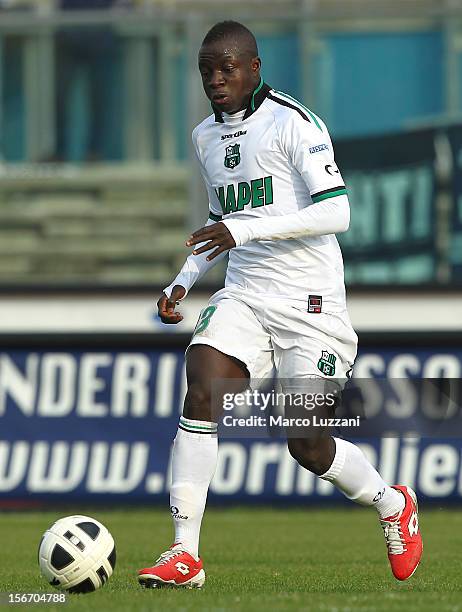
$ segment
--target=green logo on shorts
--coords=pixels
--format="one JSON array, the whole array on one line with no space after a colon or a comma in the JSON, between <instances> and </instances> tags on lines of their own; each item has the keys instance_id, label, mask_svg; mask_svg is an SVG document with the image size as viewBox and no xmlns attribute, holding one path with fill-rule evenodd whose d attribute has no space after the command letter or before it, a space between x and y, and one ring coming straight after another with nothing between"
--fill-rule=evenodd
<instances>
[{"instance_id":1,"label":"green logo on shorts","mask_svg":"<svg viewBox=\"0 0 462 612\"><path fill-rule=\"evenodd\" d=\"M333 376L335 373L335 368L336 356L323 349L321 357L317 364L318 369L326 376Z\"/></svg>"}]
</instances>

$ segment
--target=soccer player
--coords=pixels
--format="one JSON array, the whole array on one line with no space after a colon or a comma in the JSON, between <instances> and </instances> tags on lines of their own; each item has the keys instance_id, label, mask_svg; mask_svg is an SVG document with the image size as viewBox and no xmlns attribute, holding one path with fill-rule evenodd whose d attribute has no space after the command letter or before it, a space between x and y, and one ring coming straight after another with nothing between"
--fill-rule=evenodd
<instances>
[{"instance_id":1,"label":"soccer player","mask_svg":"<svg viewBox=\"0 0 462 612\"><path fill-rule=\"evenodd\" d=\"M139 571L139 581L146 586L202 587L206 576L198 553L200 529L208 490L217 462L217 407L212 405L211 390L213 380L229 381L229 392L245 389L249 379L264 379L274 366L280 380L289 380L287 394L294 393L310 380L346 379L355 360L357 341L346 310L342 256L335 234L349 229L349 202L343 180L334 160L332 144L326 126L319 117L285 93L273 89L262 80L256 42L252 33L240 23L228 21L214 25L204 39L197 58L204 89L214 112L194 129L192 137L209 198L209 218L205 226L192 234L186 244L194 248L174 282L166 288L157 305L163 322L177 324L183 317L174 309L196 280L229 251L225 287L216 293L202 312L186 354L188 389L174 444L170 504L175 530L175 542L153 565ZM405 580L414 573L422 553L415 494L408 486L388 486L358 447L341 438L319 435L288 437L289 453L305 468L332 483L351 500L376 509L383 529L392 571L397 580Z\"/></svg>"}]
</instances>

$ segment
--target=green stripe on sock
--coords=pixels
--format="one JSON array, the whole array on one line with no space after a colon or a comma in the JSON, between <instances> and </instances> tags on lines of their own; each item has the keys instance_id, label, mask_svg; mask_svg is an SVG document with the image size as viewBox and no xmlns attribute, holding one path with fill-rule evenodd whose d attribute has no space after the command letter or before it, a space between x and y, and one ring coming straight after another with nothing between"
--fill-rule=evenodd
<instances>
[{"instance_id":1,"label":"green stripe on sock","mask_svg":"<svg viewBox=\"0 0 462 612\"><path fill-rule=\"evenodd\" d=\"M216 430L212 429L208 429L195 426L187 425L183 424L185 423L180 423L179 426L184 429L193 433L197 432L198 433L216 433Z\"/></svg>"},{"instance_id":2,"label":"green stripe on sock","mask_svg":"<svg viewBox=\"0 0 462 612\"><path fill-rule=\"evenodd\" d=\"M341 195L347 194L347 192L346 188L344 188L339 190L327 193L317 196L312 196L312 200L314 204L315 203L331 198Z\"/></svg>"},{"instance_id":3,"label":"green stripe on sock","mask_svg":"<svg viewBox=\"0 0 462 612\"><path fill-rule=\"evenodd\" d=\"M216 425L212 425L208 426L207 424L201 425L192 425L180 418L180 423L184 428L197 431L201 431L209 433L213 433L217 430L217 426Z\"/></svg>"}]
</instances>

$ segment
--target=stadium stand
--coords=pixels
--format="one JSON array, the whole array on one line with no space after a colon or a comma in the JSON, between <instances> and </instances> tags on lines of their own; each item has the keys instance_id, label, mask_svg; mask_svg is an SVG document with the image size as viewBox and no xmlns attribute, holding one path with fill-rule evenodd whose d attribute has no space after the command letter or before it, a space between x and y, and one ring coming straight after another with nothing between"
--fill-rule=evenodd
<instances>
[{"instance_id":1,"label":"stadium stand","mask_svg":"<svg viewBox=\"0 0 462 612\"><path fill-rule=\"evenodd\" d=\"M183 247L185 238L186 171L143 171L127 168L123 170L86 168L76 173L69 170L44 176L34 175L13 178L3 177L0 184L0 282L29 284L56 283L163 283L180 266L187 250Z\"/></svg>"},{"instance_id":2,"label":"stadium stand","mask_svg":"<svg viewBox=\"0 0 462 612\"><path fill-rule=\"evenodd\" d=\"M462 227L458 206L460 186L454 168L459 156L460 132L446 132L446 127L460 120L460 56L457 27L446 29L447 16L461 17L458 2L437 6L429 0L387 1L374 8L375 30L369 28L370 2L275 0L265 1L265 20L260 21L262 0L230 5L204 0L96 0L2 0L0 28L1 65L0 210L0 282L30 283L111 282L162 282L171 277L185 253L182 240L189 229L197 229L206 216L207 203L189 143L191 130L209 111L196 73L197 49L209 21L242 7L257 32L266 81L298 98L325 118L336 141L342 169L351 161L352 229L343 245L349 282L363 284L394 281L399 283L448 282L461 275L460 250ZM419 138L404 136L416 128L433 130L425 159L396 163L395 152L401 151L400 136L420 155ZM443 180L435 170L433 143L442 139L451 143L438 148L438 157L450 159L451 177ZM373 138L385 143L384 135L396 135L384 159L368 153ZM108 33L111 49L103 59L97 31ZM64 48L62 34L72 29L73 43ZM374 159L374 168L362 172L363 158ZM360 93L355 83L368 81L367 97ZM71 58L77 46L85 48L86 57ZM42 12L40 22L29 10L15 10L34 7ZM383 207L383 202L391 193L396 206ZM422 78L419 61L431 67ZM220 277L218 267L207 280ZM62 85L65 73L69 76L68 88ZM350 140L358 137L353 155Z\"/></svg>"}]
</instances>

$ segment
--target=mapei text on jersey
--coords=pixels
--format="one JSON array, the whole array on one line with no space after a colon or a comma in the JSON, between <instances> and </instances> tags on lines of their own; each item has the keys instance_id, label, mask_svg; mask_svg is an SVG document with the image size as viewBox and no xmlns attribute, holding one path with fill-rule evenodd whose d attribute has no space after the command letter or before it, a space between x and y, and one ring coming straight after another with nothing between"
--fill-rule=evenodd
<instances>
[{"instance_id":1,"label":"mapei text on jersey","mask_svg":"<svg viewBox=\"0 0 462 612\"><path fill-rule=\"evenodd\" d=\"M232 184L225 186L221 186L215 189L219 201L224 214L227 214L243 210L245 206L249 205L253 208L273 204L273 184L272 175L260 178L254 179L249 183L245 181L240 182L236 185Z\"/></svg>"}]
</instances>

